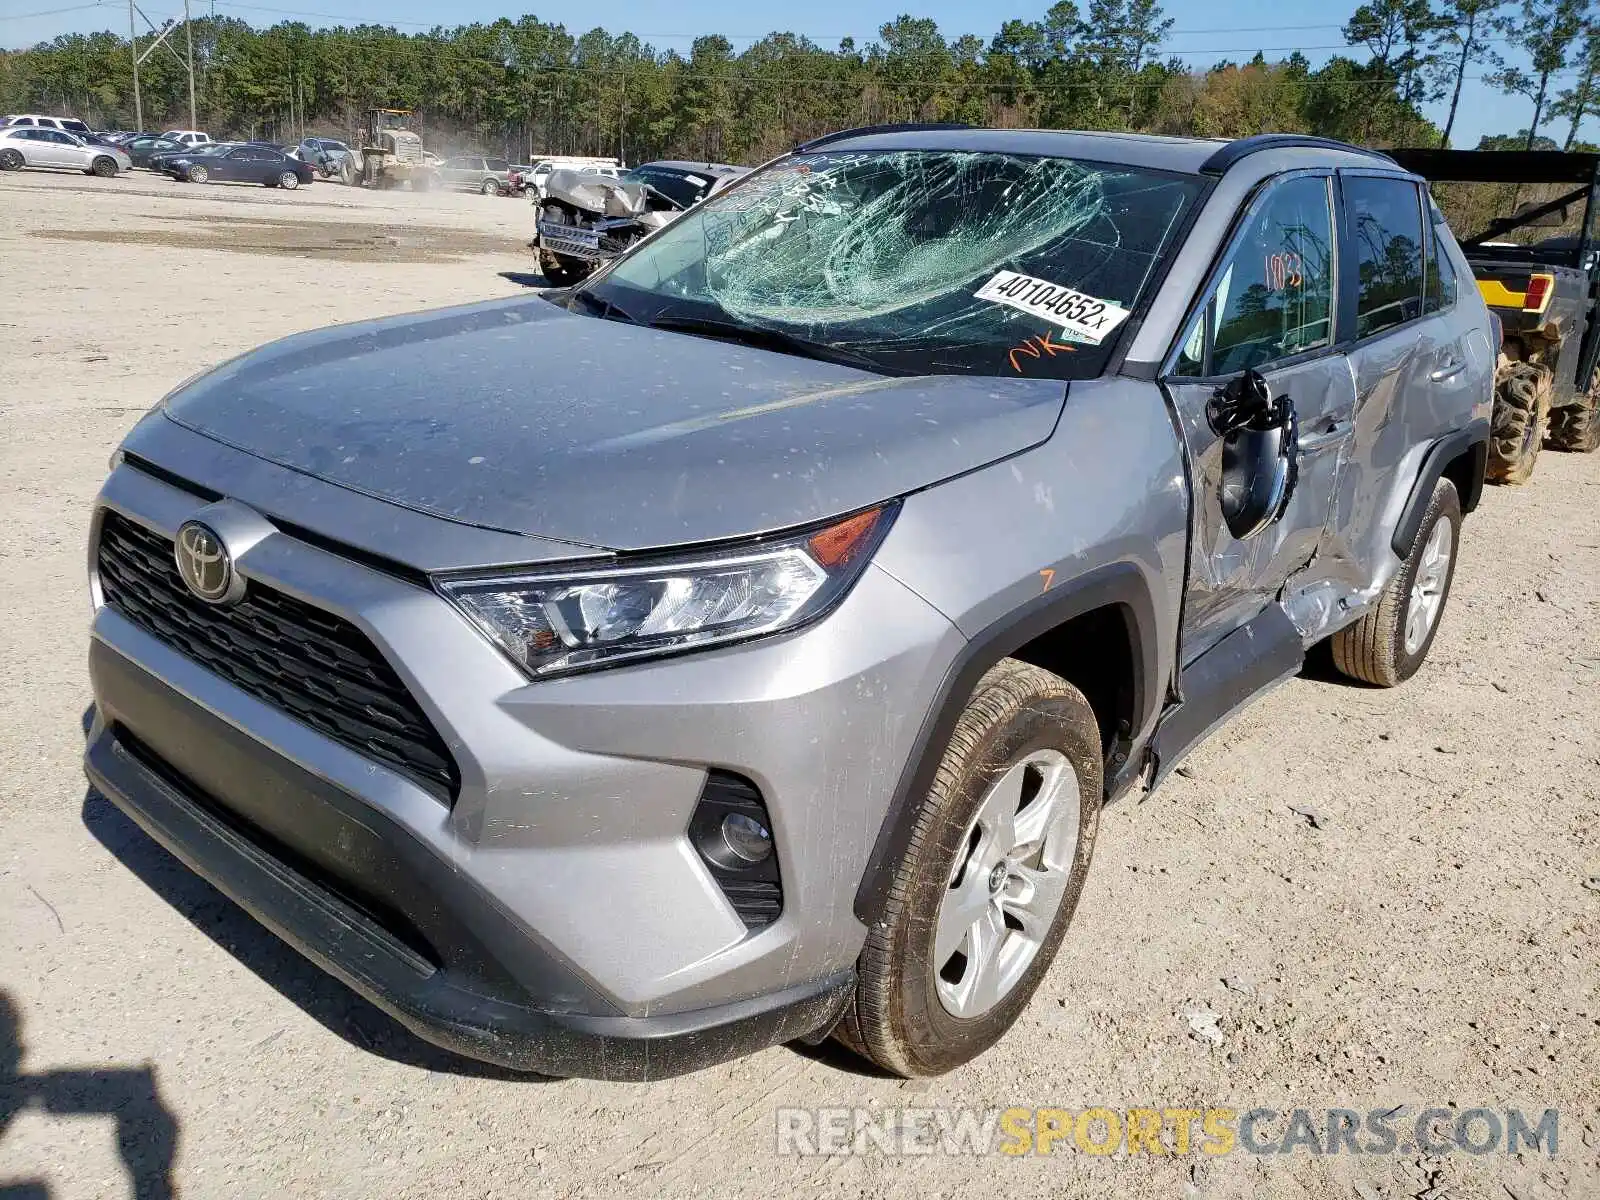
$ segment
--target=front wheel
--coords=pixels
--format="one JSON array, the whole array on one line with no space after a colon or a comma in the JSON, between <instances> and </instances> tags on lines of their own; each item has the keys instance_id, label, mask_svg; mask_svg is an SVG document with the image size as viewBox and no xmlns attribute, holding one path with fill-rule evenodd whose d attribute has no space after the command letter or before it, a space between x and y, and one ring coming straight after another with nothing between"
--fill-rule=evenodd
<instances>
[{"instance_id":1,"label":"front wheel","mask_svg":"<svg viewBox=\"0 0 1600 1200\"><path fill-rule=\"evenodd\" d=\"M19 170L25 166L25 160L22 153L13 148L8 148L0 151L0 170Z\"/></svg>"},{"instance_id":2,"label":"front wheel","mask_svg":"<svg viewBox=\"0 0 1600 1200\"><path fill-rule=\"evenodd\" d=\"M928 793L920 799L908 851L896 869L884 915L872 927L860 957L855 994L834 1036L890 1073L911 1077L939 1074L969 1061L998 1041L1024 1011L1068 928L1089 869L1102 800L1103 771L1098 723L1082 693L1061 678L1034 665L1007 658L986 672L965 704Z\"/></svg>"},{"instance_id":3,"label":"front wheel","mask_svg":"<svg viewBox=\"0 0 1600 1200\"><path fill-rule=\"evenodd\" d=\"M1458 494L1451 480L1439 479L1403 566L1383 593L1377 605L1356 622L1334 634L1331 643L1334 665L1345 676L1381 687L1393 687L1414 675L1425 659L1436 636L1453 579L1462 518Z\"/></svg>"},{"instance_id":4,"label":"front wheel","mask_svg":"<svg viewBox=\"0 0 1600 1200\"><path fill-rule=\"evenodd\" d=\"M577 283L588 277L592 270L591 265L581 260L568 259L541 249L539 256L541 272L553 287L566 287Z\"/></svg>"},{"instance_id":5,"label":"front wheel","mask_svg":"<svg viewBox=\"0 0 1600 1200\"><path fill-rule=\"evenodd\" d=\"M300 184L300 180L297 173L292 171L284 171L279 176L277 180L277 185L282 188L288 190L295 190Z\"/></svg>"},{"instance_id":6,"label":"front wheel","mask_svg":"<svg viewBox=\"0 0 1600 1200\"><path fill-rule=\"evenodd\" d=\"M209 179L209 169L203 166L195 166L190 169L188 173L189 181L199 184L206 184Z\"/></svg>"},{"instance_id":7,"label":"front wheel","mask_svg":"<svg viewBox=\"0 0 1600 1200\"><path fill-rule=\"evenodd\" d=\"M93 175L100 178L114 178L118 172L117 164L112 158L105 156L99 156L94 159L90 169Z\"/></svg>"}]
</instances>

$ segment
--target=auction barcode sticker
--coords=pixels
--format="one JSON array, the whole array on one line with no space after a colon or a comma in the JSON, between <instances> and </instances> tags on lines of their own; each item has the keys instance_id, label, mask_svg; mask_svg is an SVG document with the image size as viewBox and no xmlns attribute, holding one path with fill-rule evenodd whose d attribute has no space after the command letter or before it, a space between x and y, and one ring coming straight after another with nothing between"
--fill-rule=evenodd
<instances>
[{"instance_id":1,"label":"auction barcode sticker","mask_svg":"<svg viewBox=\"0 0 1600 1200\"><path fill-rule=\"evenodd\" d=\"M1117 328L1129 315L1128 310L1112 302L1096 298L1055 283L1018 273L1003 270L998 272L974 294L977 298L1009 306L1056 324L1097 344Z\"/></svg>"}]
</instances>

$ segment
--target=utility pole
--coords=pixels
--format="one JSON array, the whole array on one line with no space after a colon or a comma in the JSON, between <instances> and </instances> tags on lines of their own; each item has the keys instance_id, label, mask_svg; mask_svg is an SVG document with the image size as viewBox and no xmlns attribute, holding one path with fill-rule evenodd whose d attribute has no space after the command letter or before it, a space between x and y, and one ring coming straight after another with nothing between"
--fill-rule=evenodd
<instances>
[{"instance_id":1,"label":"utility pole","mask_svg":"<svg viewBox=\"0 0 1600 1200\"><path fill-rule=\"evenodd\" d=\"M189 129L198 129L195 95L192 35L190 24L190 7L189 0L185 0L184 12L185 32L187 48L188 90L190 117Z\"/></svg>"},{"instance_id":2,"label":"utility pole","mask_svg":"<svg viewBox=\"0 0 1600 1200\"><path fill-rule=\"evenodd\" d=\"M133 85L136 115L135 129L142 131L144 127L142 117L142 104L139 77L139 57L136 36L135 17L133 0L129 0L130 50L133 66Z\"/></svg>"}]
</instances>

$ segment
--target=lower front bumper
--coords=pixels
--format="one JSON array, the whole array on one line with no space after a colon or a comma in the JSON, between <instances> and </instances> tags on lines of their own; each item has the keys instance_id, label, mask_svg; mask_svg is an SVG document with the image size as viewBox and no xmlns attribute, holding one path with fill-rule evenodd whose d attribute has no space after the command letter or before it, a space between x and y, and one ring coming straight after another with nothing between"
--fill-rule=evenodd
<instances>
[{"instance_id":1,"label":"lower front bumper","mask_svg":"<svg viewBox=\"0 0 1600 1200\"><path fill-rule=\"evenodd\" d=\"M102 708L92 731L84 765L90 782L162 845L301 953L425 1039L453 1052L517 1070L616 1080L648 1080L684 1073L780 1043L826 1032L839 1017L854 981L852 972L770 994L702 1009L650 1017L550 1011L519 995L491 996L465 986L448 964L441 967L358 906L274 853L274 842L207 797L108 719Z\"/></svg>"}]
</instances>

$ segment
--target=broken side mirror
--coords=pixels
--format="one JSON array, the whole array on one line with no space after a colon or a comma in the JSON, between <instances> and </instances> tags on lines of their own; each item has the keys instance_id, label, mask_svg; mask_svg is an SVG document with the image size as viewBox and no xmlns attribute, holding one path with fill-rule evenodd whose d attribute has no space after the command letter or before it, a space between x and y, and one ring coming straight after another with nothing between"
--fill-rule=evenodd
<instances>
[{"instance_id":1,"label":"broken side mirror","mask_svg":"<svg viewBox=\"0 0 1600 1200\"><path fill-rule=\"evenodd\" d=\"M1255 370L1247 370L1215 393L1207 405L1207 418L1214 432L1223 439L1220 502L1222 515L1231 535L1240 541L1255 535L1282 516L1297 482L1298 426L1293 404L1287 396L1273 398L1267 381Z\"/></svg>"}]
</instances>

